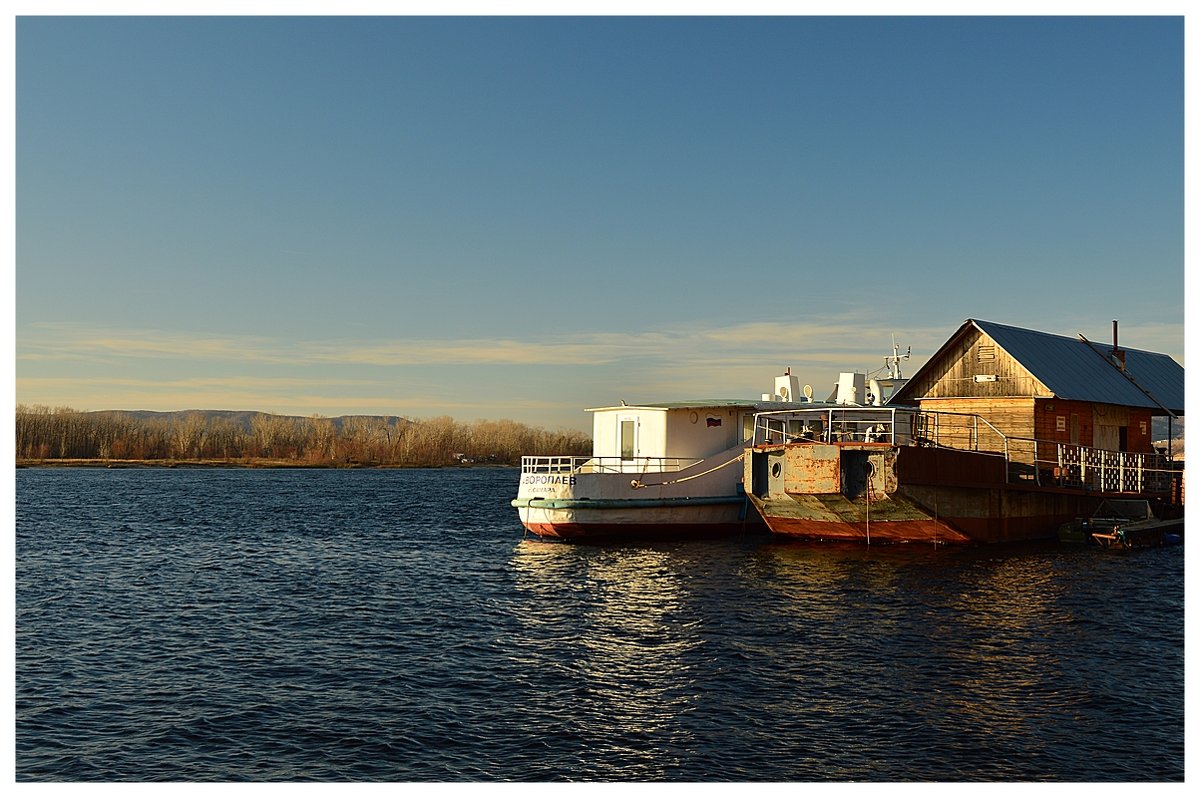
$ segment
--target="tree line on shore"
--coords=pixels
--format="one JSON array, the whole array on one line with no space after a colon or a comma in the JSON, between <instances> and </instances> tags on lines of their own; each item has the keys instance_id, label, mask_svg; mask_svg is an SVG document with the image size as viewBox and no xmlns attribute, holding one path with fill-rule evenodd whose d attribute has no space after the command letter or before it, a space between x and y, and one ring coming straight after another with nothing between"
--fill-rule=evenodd
<instances>
[{"instance_id":1,"label":"tree line on shore","mask_svg":"<svg viewBox=\"0 0 1200 798\"><path fill-rule=\"evenodd\" d=\"M591 438L578 431L551 431L508 420L461 423L448 416L414 420L380 416L303 417L250 413L240 420L198 410L145 417L128 411L77 411L69 407L20 406L16 406L16 458L20 461L93 460L254 462L267 461L317 466L380 465L403 466L438 466L466 463L518 464L522 455L585 455L591 452Z\"/></svg>"}]
</instances>

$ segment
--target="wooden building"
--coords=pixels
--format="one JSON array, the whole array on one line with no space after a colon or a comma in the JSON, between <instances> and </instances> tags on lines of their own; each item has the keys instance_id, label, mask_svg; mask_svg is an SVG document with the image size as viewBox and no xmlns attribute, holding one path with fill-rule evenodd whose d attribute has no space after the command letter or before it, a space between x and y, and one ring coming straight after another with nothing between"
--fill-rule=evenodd
<instances>
[{"instance_id":1,"label":"wooden building","mask_svg":"<svg viewBox=\"0 0 1200 798\"><path fill-rule=\"evenodd\" d=\"M1116 321L1111 345L969 319L894 396L890 403L916 405L921 409L977 415L987 420L982 429L959 430L958 435L973 435L981 448L1007 447L1014 458L1040 468L1058 469L1066 451L1069 460L1101 456L1086 450L1155 455L1152 420L1159 415L1172 420L1184 414L1184 368L1168 356L1139 350L1118 348Z\"/></svg>"}]
</instances>

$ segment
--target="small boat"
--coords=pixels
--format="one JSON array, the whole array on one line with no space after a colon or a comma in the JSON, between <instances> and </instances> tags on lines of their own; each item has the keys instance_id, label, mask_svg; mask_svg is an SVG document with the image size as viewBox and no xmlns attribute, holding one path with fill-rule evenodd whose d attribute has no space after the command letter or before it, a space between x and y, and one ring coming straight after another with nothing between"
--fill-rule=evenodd
<instances>
[{"instance_id":1,"label":"small boat","mask_svg":"<svg viewBox=\"0 0 1200 798\"><path fill-rule=\"evenodd\" d=\"M1182 544L1183 538L1184 518L1161 519L1156 516L1149 502L1143 500L1109 499L1102 502L1091 517L1075 520L1060 527L1058 535L1061 542L1078 543L1093 543L1106 548L1136 548Z\"/></svg>"},{"instance_id":2,"label":"small boat","mask_svg":"<svg viewBox=\"0 0 1200 798\"><path fill-rule=\"evenodd\" d=\"M654 538L697 539L736 534L755 528L766 531L743 489L742 461L759 413L818 407L842 407L863 402L881 405L904 383L897 364L903 359L893 341L893 357L887 358L891 374L874 379L862 372L843 372L826 401L814 401L811 385L802 386L790 370L775 378L773 391L757 400L706 400L618 405L586 409L593 414L593 451L591 456L523 456L517 499L511 500L526 531L543 538L577 541Z\"/></svg>"}]
</instances>

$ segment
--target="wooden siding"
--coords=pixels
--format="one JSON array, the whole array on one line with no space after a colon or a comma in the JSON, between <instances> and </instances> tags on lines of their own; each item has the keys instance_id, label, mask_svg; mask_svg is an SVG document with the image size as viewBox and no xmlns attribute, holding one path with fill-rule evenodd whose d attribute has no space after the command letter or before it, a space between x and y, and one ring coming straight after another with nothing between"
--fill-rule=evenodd
<instances>
[{"instance_id":1,"label":"wooden siding","mask_svg":"<svg viewBox=\"0 0 1200 798\"><path fill-rule=\"evenodd\" d=\"M925 398L920 401L920 410L975 414L985 418L1006 436L1080 445L1087 447L1097 446L1095 427L1100 424L1126 428L1126 452L1153 453L1151 430L1152 415L1151 410L1055 399L1037 399L1029 397L995 398L956 398ZM1072 434L1073 424L1078 431L1074 440Z\"/></svg>"},{"instance_id":2,"label":"wooden siding","mask_svg":"<svg viewBox=\"0 0 1200 798\"><path fill-rule=\"evenodd\" d=\"M912 387L916 395L925 398L991 398L1049 396L1051 392L1026 369L986 336L972 328L956 345L946 350L938 361L927 367L928 374Z\"/></svg>"},{"instance_id":3,"label":"wooden siding","mask_svg":"<svg viewBox=\"0 0 1200 798\"><path fill-rule=\"evenodd\" d=\"M1152 453L1152 410L1145 408L1129 408L1120 406L1054 399L1038 401L1035 422L1036 437L1041 440L1063 443L1072 443L1089 447L1100 446L1103 442L1097 432L1097 427L1103 425L1126 430L1124 451L1136 453ZM1078 439L1072 439L1072 424L1078 424Z\"/></svg>"},{"instance_id":4,"label":"wooden siding","mask_svg":"<svg viewBox=\"0 0 1200 798\"><path fill-rule=\"evenodd\" d=\"M1114 405L1055 400L1041 403L1038 419L1038 438L1101 448L1107 448L1136 453L1152 453L1152 411L1147 408L1132 408ZM1081 430L1076 441L1071 439L1071 428L1077 418ZM1122 429L1124 438L1121 442Z\"/></svg>"},{"instance_id":5,"label":"wooden siding","mask_svg":"<svg viewBox=\"0 0 1200 798\"><path fill-rule=\"evenodd\" d=\"M996 430L984 424L976 424L965 416L958 419L959 428L956 433L949 433L947 429L955 424L955 417L939 417L939 444L952 447L1006 453L1014 462L1033 463L1036 455L1033 442L1035 399L1026 397L1009 398L966 398L922 399L919 409L944 413L973 414L987 420Z\"/></svg>"},{"instance_id":6,"label":"wooden siding","mask_svg":"<svg viewBox=\"0 0 1200 798\"><path fill-rule=\"evenodd\" d=\"M1127 450L1131 452L1153 452L1153 412L1149 409L1130 409L1129 414L1130 418L1128 444Z\"/></svg>"},{"instance_id":7,"label":"wooden siding","mask_svg":"<svg viewBox=\"0 0 1200 798\"><path fill-rule=\"evenodd\" d=\"M1094 422L1097 427L1104 425L1124 430L1125 439L1121 451L1140 453L1153 453L1151 429L1152 411L1147 408L1133 408L1101 404L1093 404Z\"/></svg>"},{"instance_id":8,"label":"wooden siding","mask_svg":"<svg viewBox=\"0 0 1200 798\"><path fill-rule=\"evenodd\" d=\"M1057 399L1050 399L1038 401L1035 417L1035 437L1041 440L1085 446L1089 447L1093 445L1094 435L1094 418L1093 407L1090 403ZM1060 420L1062 429L1058 429Z\"/></svg>"},{"instance_id":9,"label":"wooden siding","mask_svg":"<svg viewBox=\"0 0 1200 798\"><path fill-rule=\"evenodd\" d=\"M1035 438L1034 415L1035 399L1026 397L1013 398L926 398L921 400L919 409L939 412L975 414L985 418L1003 434L1010 437Z\"/></svg>"}]
</instances>

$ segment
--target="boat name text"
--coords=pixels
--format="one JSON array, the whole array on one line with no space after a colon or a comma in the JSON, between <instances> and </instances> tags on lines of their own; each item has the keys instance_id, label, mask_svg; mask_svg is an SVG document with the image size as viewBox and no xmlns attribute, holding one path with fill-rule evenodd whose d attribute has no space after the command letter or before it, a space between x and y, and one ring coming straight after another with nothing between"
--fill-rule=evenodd
<instances>
[{"instance_id":1,"label":"boat name text","mask_svg":"<svg viewBox=\"0 0 1200 798\"><path fill-rule=\"evenodd\" d=\"M540 484L567 485L572 486L576 484L576 477L573 475L555 475L533 474L527 474L522 477L523 484L530 485Z\"/></svg>"}]
</instances>

